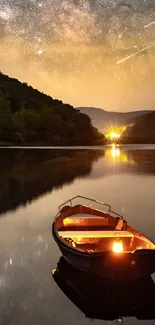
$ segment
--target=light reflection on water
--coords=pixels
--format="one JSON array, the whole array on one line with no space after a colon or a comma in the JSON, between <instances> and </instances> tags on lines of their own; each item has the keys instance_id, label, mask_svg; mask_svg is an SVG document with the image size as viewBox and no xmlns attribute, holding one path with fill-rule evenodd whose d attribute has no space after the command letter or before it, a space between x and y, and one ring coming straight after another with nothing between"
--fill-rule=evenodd
<instances>
[{"instance_id":1,"label":"light reflection on water","mask_svg":"<svg viewBox=\"0 0 155 325\"><path fill-rule=\"evenodd\" d=\"M116 164L120 162L125 163L131 164L130 165L135 163L134 158L133 160L131 156L130 156L128 151L126 151L118 145L114 144L113 144L108 148L106 149L105 154L105 158L106 156L109 160L110 161Z\"/></svg>"},{"instance_id":2,"label":"light reflection on water","mask_svg":"<svg viewBox=\"0 0 155 325\"><path fill-rule=\"evenodd\" d=\"M111 154L111 155L113 158L120 157L121 153L120 148L119 147L115 147L115 145L112 145Z\"/></svg>"},{"instance_id":3,"label":"light reflection on water","mask_svg":"<svg viewBox=\"0 0 155 325\"><path fill-rule=\"evenodd\" d=\"M11 161L10 156L1 155L1 168L0 195L1 208L3 202L3 209L0 220L0 279L1 305L0 324L22 325L27 324L76 324L90 324L81 313L58 289L51 276L51 270L55 267L60 255L57 247L52 238L51 231L52 220L57 212L58 205L70 198L79 194L97 199L111 204L113 209L123 214L130 224L145 233L151 239L155 241L155 220L154 216L155 206L154 194L155 182L155 147L147 150L135 150L114 146L93 154L89 150L79 153L74 150L73 154L66 154L64 159L64 152L57 157L40 157L35 153L36 158L31 156L27 157L25 153L17 154ZM124 324L154 324L154 321L141 321L126 319ZM101 321L94 321L94 324L105 324Z\"/></svg>"}]
</instances>

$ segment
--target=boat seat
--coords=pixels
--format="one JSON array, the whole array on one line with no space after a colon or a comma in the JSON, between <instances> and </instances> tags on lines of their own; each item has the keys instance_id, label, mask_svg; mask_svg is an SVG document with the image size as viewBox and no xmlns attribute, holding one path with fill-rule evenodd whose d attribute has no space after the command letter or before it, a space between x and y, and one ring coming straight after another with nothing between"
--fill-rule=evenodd
<instances>
[{"instance_id":1,"label":"boat seat","mask_svg":"<svg viewBox=\"0 0 155 325\"><path fill-rule=\"evenodd\" d=\"M113 238L122 237L134 237L134 235L128 231L122 231L110 230L104 231L106 230L87 231L67 231L63 230L65 231L58 231L59 236L63 238L72 238L76 237L89 238L108 238L115 237Z\"/></svg>"},{"instance_id":2,"label":"boat seat","mask_svg":"<svg viewBox=\"0 0 155 325\"><path fill-rule=\"evenodd\" d=\"M84 215L81 214L80 217L76 215L74 216L68 217L64 219L63 220L63 226L67 228L70 227L76 227L76 229L80 227L96 227L113 226L114 229L115 225L116 224L111 224L107 218L99 217L90 216Z\"/></svg>"}]
</instances>

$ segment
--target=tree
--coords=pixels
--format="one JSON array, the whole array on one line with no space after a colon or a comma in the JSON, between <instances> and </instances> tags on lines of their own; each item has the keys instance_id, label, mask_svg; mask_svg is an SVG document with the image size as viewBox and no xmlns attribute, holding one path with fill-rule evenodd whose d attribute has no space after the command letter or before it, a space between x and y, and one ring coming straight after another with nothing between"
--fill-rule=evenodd
<instances>
[{"instance_id":1,"label":"tree","mask_svg":"<svg viewBox=\"0 0 155 325\"><path fill-rule=\"evenodd\" d=\"M85 114L83 114L68 104L64 104L59 100L55 100L51 97L44 94L33 88L25 83L24 84L15 79L10 78L0 73L0 133L1 139L18 143L19 142L36 142L38 141L54 145L70 145L74 144L79 145L90 145L101 142L103 135L93 128L90 118Z\"/></svg>"},{"instance_id":2,"label":"tree","mask_svg":"<svg viewBox=\"0 0 155 325\"><path fill-rule=\"evenodd\" d=\"M10 108L8 103L5 99L2 92L0 90L0 139L5 141L9 139L11 131L12 123L11 117L11 113Z\"/></svg>"}]
</instances>

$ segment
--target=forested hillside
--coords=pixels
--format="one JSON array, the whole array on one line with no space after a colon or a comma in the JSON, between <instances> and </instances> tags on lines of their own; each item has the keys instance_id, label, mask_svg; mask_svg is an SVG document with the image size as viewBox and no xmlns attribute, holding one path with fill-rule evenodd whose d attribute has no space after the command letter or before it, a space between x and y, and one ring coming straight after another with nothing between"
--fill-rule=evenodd
<instances>
[{"instance_id":1,"label":"forested hillside","mask_svg":"<svg viewBox=\"0 0 155 325\"><path fill-rule=\"evenodd\" d=\"M90 145L103 143L104 139L103 135L99 133L97 129L92 126L90 118L68 104L63 104L62 102L40 92L25 83L22 83L17 80L0 73L0 143L30 144L63 145Z\"/></svg>"},{"instance_id":2,"label":"forested hillside","mask_svg":"<svg viewBox=\"0 0 155 325\"><path fill-rule=\"evenodd\" d=\"M122 135L121 140L122 142L127 143L155 143L155 111L152 112L144 116L138 117L135 120L132 124L128 126L124 134Z\"/></svg>"}]
</instances>

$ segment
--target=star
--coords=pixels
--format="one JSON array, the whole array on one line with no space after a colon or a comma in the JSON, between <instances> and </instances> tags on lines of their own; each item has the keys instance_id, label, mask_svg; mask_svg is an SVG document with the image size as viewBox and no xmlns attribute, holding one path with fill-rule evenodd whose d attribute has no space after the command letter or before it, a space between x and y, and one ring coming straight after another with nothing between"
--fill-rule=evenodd
<instances>
[{"instance_id":1,"label":"star","mask_svg":"<svg viewBox=\"0 0 155 325\"><path fill-rule=\"evenodd\" d=\"M155 98L151 90L155 80L155 63L153 47L148 47L155 42L155 2L151 0L133 0L129 2L118 0L43 0L1 0L0 7L0 70L5 73L27 83L52 96L76 106L90 106L107 107L105 109L128 110L131 106L136 109L151 108ZM135 90L145 93L145 100L136 94ZM115 64L127 57L131 57L122 64ZM139 54L133 56L134 52ZM140 51L147 48L147 51Z\"/></svg>"},{"instance_id":2,"label":"star","mask_svg":"<svg viewBox=\"0 0 155 325\"><path fill-rule=\"evenodd\" d=\"M39 55L43 54L43 50L41 49L40 48L37 52L38 56Z\"/></svg>"}]
</instances>

